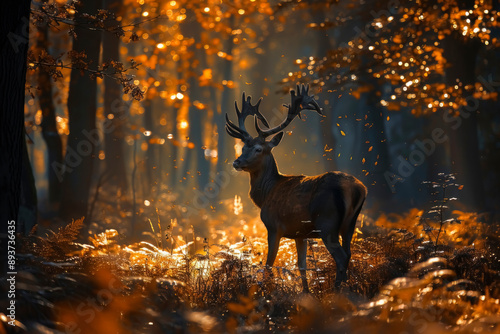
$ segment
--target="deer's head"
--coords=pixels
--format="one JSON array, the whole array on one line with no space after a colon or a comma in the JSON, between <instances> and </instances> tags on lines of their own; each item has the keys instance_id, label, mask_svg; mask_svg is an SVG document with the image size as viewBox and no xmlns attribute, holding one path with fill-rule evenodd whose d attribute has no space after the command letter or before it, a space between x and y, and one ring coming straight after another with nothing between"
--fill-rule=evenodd
<instances>
[{"instance_id":1,"label":"deer's head","mask_svg":"<svg viewBox=\"0 0 500 334\"><path fill-rule=\"evenodd\" d=\"M251 96L245 97L245 93L243 93L241 111L235 101L235 107L238 120L238 126L231 122L226 113L226 131L231 136L242 140L244 144L241 155L233 163L233 167L238 170L242 170L250 172L257 170L262 169L266 163L267 159L271 154L271 150L279 144L283 136L283 131L292 121L298 115L300 119L300 112L304 110L314 110L323 115L319 106L312 96L308 96L309 87L302 85L297 87L297 93L291 89L291 101L290 105L285 105L288 109L288 114L286 119L279 125L270 129L266 118L260 113L259 108L262 98L254 105L251 104ZM249 116L254 116L254 122L258 135L257 137L253 137L246 131L245 124L245 119ZM268 130L263 130L258 123L259 119ZM266 139L272 135L276 135L269 140Z\"/></svg>"}]
</instances>

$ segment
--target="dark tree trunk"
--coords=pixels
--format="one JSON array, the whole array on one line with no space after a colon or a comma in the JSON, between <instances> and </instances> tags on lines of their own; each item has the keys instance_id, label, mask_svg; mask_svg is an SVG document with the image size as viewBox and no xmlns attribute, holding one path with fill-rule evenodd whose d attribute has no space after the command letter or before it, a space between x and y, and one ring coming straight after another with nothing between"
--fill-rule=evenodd
<instances>
[{"instance_id":1,"label":"dark tree trunk","mask_svg":"<svg viewBox=\"0 0 500 334\"><path fill-rule=\"evenodd\" d=\"M367 102L369 110L366 115L366 121L362 122L363 126L363 132L361 149L365 162L360 166L368 172L362 172L361 179L367 187L370 195L367 199L367 204L375 210L386 211L393 209L391 200L393 195L389 186L385 179L384 173L390 168L389 155L384 115L379 105L379 97L372 90L368 96ZM372 124L368 128L363 124Z\"/></svg>"},{"instance_id":2,"label":"dark tree trunk","mask_svg":"<svg viewBox=\"0 0 500 334\"><path fill-rule=\"evenodd\" d=\"M201 69L195 69L191 68L189 73L184 78L189 86L189 137L195 146L192 150L189 148L185 156L184 169L196 177L199 190L203 191L204 187L208 185L210 180L209 174L210 170L210 165L204 154L203 121L204 117L203 113L207 110L200 110L194 106L193 102L197 100L201 102L204 100L203 91L208 88L200 87L197 79L201 73ZM196 20L192 12L188 12L190 18L188 22L183 23L182 30L184 35L190 38L200 39L202 29L200 25ZM193 44L190 51L194 58L189 60L192 63L201 61L205 66L205 56L204 51L199 49ZM197 168L190 170L189 169L194 157L196 161Z\"/></svg>"},{"instance_id":3,"label":"dark tree trunk","mask_svg":"<svg viewBox=\"0 0 500 334\"><path fill-rule=\"evenodd\" d=\"M15 271L17 268L7 268L7 249L8 231L13 231L7 227L16 226L19 212L21 189L21 180L23 168L24 114L26 71L29 30L30 0L8 0L3 2L0 17L0 122L1 129L0 134L0 239L0 260L2 272Z\"/></svg>"},{"instance_id":4,"label":"dark tree trunk","mask_svg":"<svg viewBox=\"0 0 500 334\"><path fill-rule=\"evenodd\" d=\"M151 189L157 182L156 174L157 174L158 161L155 155L155 147L148 142L145 160L145 166L146 172L144 178L145 185L147 189ZM153 122L153 100L149 99L144 102L144 125L145 129L152 132L153 134L156 133ZM145 140L147 140L152 137L145 137Z\"/></svg>"},{"instance_id":5,"label":"dark tree trunk","mask_svg":"<svg viewBox=\"0 0 500 334\"><path fill-rule=\"evenodd\" d=\"M90 77L88 73L83 73L79 70L72 70L71 74L68 101L69 127L70 132L68 139L65 160L65 168L62 172L64 176L62 193L61 215L64 219L77 218L87 215L89 192L92 181L93 170L95 158L95 149L99 142L99 137L95 126L96 116L96 99L97 87L96 80ZM98 8L102 8L102 1L83 1L75 17L77 24L75 28L76 37L73 41L73 52L84 52L87 56L87 61L91 62L88 68L96 69L99 60L101 36L101 32L89 30L86 24L86 20L82 14L86 13L91 14L96 13Z\"/></svg>"},{"instance_id":6,"label":"dark tree trunk","mask_svg":"<svg viewBox=\"0 0 500 334\"><path fill-rule=\"evenodd\" d=\"M42 111L41 132L47 148L47 166L48 188L48 207L46 210L48 214L54 214L58 212L61 198L61 183L62 179L58 178L57 169L52 166L60 166L63 160L62 151L62 140L57 130L56 119L56 109L53 102L52 83L49 73L40 67L38 74L39 100L40 107ZM38 26L38 34L36 43L39 50L48 50L48 25Z\"/></svg>"},{"instance_id":7,"label":"dark tree trunk","mask_svg":"<svg viewBox=\"0 0 500 334\"><path fill-rule=\"evenodd\" d=\"M173 139L166 143L168 145L168 170L167 181L168 187L171 191L175 191L178 186L178 177L179 155L179 150L178 146L173 144L173 140L178 140L177 117L177 109L172 107L168 109L171 116L169 119L170 123L171 123L170 128L171 129L170 133Z\"/></svg>"},{"instance_id":8,"label":"dark tree trunk","mask_svg":"<svg viewBox=\"0 0 500 334\"><path fill-rule=\"evenodd\" d=\"M193 102L197 100L202 101L203 97L200 93L203 88L199 88L196 77L189 78L190 96L189 94L190 102L189 113L190 139L196 146L188 154L195 157L197 168L190 172L194 174L197 179L198 187L200 191L203 191L204 187L208 185L210 180L209 171L210 173L210 167L209 162L205 157L205 150L203 128L203 122L205 110L200 110L193 105ZM190 159L186 159L186 163L188 163Z\"/></svg>"},{"instance_id":9,"label":"dark tree trunk","mask_svg":"<svg viewBox=\"0 0 500 334\"><path fill-rule=\"evenodd\" d=\"M228 165L225 158L228 155L228 148L226 144L229 138L228 137L225 130L225 111L234 109L234 101L232 97L232 89L226 86L225 86L221 95L220 108L216 108L219 110L214 110L215 121L217 126L218 138L217 148L218 156L216 169L217 173L226 172ZM222 71L223 75L223 79L228 81L233 79L233 62L230 60L224 60ZM232 56L234 45L233 37L229 36L227 40L226 51L227 54ZM236 26L234 16L232 16L229 23L232 28Z\"/></svg>"},{"instance_id":10,"label":"dark tree trunk","mask_svg":"<svg viewBox=\"0 0 500 334\"><path fill-rule=\"evenodd\" d=\"M329 105L323 105L324 112L327 117L319 119L320 123L320 130L322 133L321 141L322 139L322 148L327 147L334 150L331 152L326 152L326 159L325 166L328 171L335 171L338 167L336 162L335 151L337 142L333 132L336 127L335 115L333 114L331 104L337 99L329 98L329 94L325 92L321 92L317 94L319 97L319 101L324 101L328 99ZM328 31L324 30L317 30L317 45L316 56L319 58L327 57L329 50L333 49L332 43L328 34ZM325 22L325 14L323 11L315 10L311 10L311 14L315 22Z\"/></svg>"},{"instance_id":11,"label":"dark tree trunk","mask_svg":"<svg viewBox=\"0 0 500 334\"><path fill-rule=\"evenodd\" d=\"M108 179L111 184L123 190L127 190L127 181L124 157L124 147L123 149L125 113L127 107L122 98L122 91L121 86L114 78L104 77L104 114L106 118L104 130L104 138L106 169L106 173L109 177ZM103 32L102 53L103 62L118 61L120 60L119 52L120 38L116 35L110 32ZM105 8L116 15L120 15L119 11L122 4L122 0L104 0ZM108 26L116 26L118 23L114 18L108 22Z\"/></svg>"},{"instance_id":12,"label":"dark tree trunk","mask_svg":"<svg viewBox=\"0 0 500 334\"><path fill-rule=\"evenodd\" d=\"M434 152L428 156L427 161L427 172L426 181L434 182L439 180L438 173L448 173L450 170L449 162L450 160L449 152L446 144L436 143ZM432 138L432 132L437 128L443 128L443 121L442 114L437 113L433 113L430 115L426 116L424 123L424 133L423 138ZM428 188L429 195L434 191L432 188Z\"/></svg>"},{"instance_id":13,"label":"dark tree trunk","mask_svg":"<svg viewBox=\"0 0 500 334\"><path fill-rule=\"evenodd\" d=\"M460 116L454 117L448 117L447 132L449 138L451 162L451 172L456 173L457 183L463 184L463 190L460 194L459 200L470 210L477 211L484 209L484 189L480 159L478 136L477 108L479 103L469 92L466 98L470 103L466 106L461 108ZM445 42L445 51L444 55L450 65L446 70L446 80L448 85L457 85L457 80L464 85L473 85L477 81L475 76L476 60L478 50L480 45L477 41L465 41L460 34L453 34L449 36Z\"/></svg>"}]
</instances>

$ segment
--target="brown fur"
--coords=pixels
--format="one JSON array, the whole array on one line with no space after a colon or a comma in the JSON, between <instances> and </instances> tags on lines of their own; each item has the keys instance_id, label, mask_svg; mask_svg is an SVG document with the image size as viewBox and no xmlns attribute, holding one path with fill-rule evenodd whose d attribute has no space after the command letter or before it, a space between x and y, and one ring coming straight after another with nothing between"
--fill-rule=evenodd
<instances>
[{"instance_id":1,"label":"brown fur","mask_svg":"<svg viewBox=\"0 0 500 334\"><path fill-rule=\"evenodd\" d=\"M330 172L316 176L289 176L280 174L273 156L270 150L278 145L283 137L283 130L302 110L314 110L321 114L321 109L313 97L309 95L307 85L298 85L296 91L291 91L291 99L286 120L276 127L266 130L259 129L258 118L268 128L267 122L258 109L260 101L255 105L250 104L250 97L246 98L244 92L242 98L242 108L241 113L236 105L239 127L232 123L226 114L226 131L233 137L241 139L244 143L241 156L232 164L238 170L243 170L250 173L251 186L250 195L255 204L261 208L261 218L268 231L268 252L266 266L272 266L277 255L280 238L285 237L295 239L297 250L299 270L301 274L304 291L309 291L306 276L306 260L307 246L305 238L320 237L337 264L336 287L347 278L346 273L351 254L350 246L357 219L367 194L366 187L354 177L340 172ZM258 136L254 138L245 129L244 123L247 116L255 116L254 121ZM269 142L265 140L275 134ZM343 237L341 245L339 236Z\"/></svg>"},{"instance_id":2,"label":"brown fur","mask_svg":"<svg viewBox=\"0 0 500 334\"><path fill-rule=\"evenodd\" d=\"M283 237L295 239L297 243L297 249L303 282L304 290L309 291L305 274L305 256L304 239L321 237L337 264L337 274L336 287L346 278L346 272L350 256L350 245L357 218L367 194L367 189L359 180L352 176L341 172L330 172L315 176L291 176L280 174L271 151L273 146L268 147L269 142L246 143L242 156L235 161L235 166L249 172L251 185L250 196L256 205L261 208L261 218L268 231L268 256L267 265L272 267L277 251L279 240ZM262 153L256 155L252 150L253 145L260 145L264 147ZM339 235L342 235L342 246L339 241Z\"/></svg>"}]
</instances>

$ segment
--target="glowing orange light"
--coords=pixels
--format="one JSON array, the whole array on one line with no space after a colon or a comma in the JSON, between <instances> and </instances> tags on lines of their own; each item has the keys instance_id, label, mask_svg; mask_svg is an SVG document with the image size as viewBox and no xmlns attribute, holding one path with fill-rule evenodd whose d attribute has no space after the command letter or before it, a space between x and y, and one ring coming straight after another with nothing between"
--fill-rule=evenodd
<instances>
[{"instance_id":1,"label":"glowing orange light","mask_svg":"<svg viewBox=\"0 0 500 334\"><path fill-rule=\"evenodd\" d=\"M234 213L235 215L239 215L242 211L243 210L243 206L241 201L241 197L237 195L235 195L234 202Z\"/></svg>"},{"instance_id":2,"label":"glowing orange light","mask_svg":"<svg viewBox=\"0 0 500 334\"><path fill-rule=\"evenodd\" d=\"M187 121L184 120L179 123L179 128L182 129L186 129L188 126L189 125Z\"/></svg>"},{"instance_id":3,"label":"glowing orange light","mask_svg":"<svg viewBox=\"0 0 500 334\"><path fill-rule=\"evenodd\" d=\"M234 146L235 153L236 157L238 157L242 154L242 150L243 146L244 146L242 142L238 141Z\"/></svg>"}]
</instances>

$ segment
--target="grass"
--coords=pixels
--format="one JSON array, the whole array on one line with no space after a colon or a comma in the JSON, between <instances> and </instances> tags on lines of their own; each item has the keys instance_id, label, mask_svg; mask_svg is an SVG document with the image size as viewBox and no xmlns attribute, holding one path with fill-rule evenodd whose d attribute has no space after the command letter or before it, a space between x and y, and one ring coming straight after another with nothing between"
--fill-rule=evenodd
<instances>
[{"instance_id":1,"label":"grass","mask_svg":"<svg viewBox=\"0 0 500 334\"><path fill-rule=\"evenodd\" d=\"M431 221L421 224L422 210L414 209L403 215L385 215L374 221L365 216L360 220L354 240L348 281L338 293L333 288L335 264L320 240L310 240L308 252L308 277L311 294L302 294L293 240L282 240L272 279L264 280L263 272L266 249L265 229L253 213L235 215L231 212L210 212L201 217L203 228L194 228L195 219L169 218L172 212L151 209L144 212L144 234L136 242L126 240L127 231L107 209L102 207L103 219L92 226L95 230L85 241L77 240L83 225L79 219L45 237L39 237L34 234L21 240L23 248L18 261L16 319L29 333L181 333L185 332L228 333L292 332L347 333L385 332L390 333L500 332L500 225L474 213L452 212L459 224L440 225L439 244L426 227ZM12 331L3 318L3 332ZM1 289L7 291L7 285L3 279Z\"/></svg>"}]
</instances>

